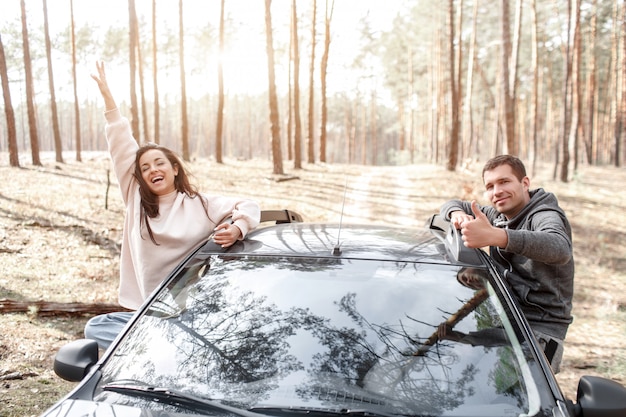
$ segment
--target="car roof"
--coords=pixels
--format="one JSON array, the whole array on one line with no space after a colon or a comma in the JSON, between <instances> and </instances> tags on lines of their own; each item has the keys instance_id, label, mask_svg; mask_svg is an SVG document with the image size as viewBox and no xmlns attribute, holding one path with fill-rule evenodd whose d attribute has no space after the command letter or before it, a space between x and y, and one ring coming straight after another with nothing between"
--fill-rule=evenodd
<instances>
[{"instance_id":1,"label":"car roof","mask_svg":"<svg viewBox=\"0 0 626 417\"><path fill-rule=\"evenodd\" d=\"M448 222L434 215L423 228L405 228L396 226L351 224L305 223L299 221L281 222L269 227L261 227L250 232L245 239L229 249L227 253L233 253L275 256L298 256L321 258L363 259L393 261L426 262L431 263L478 266L485 263L476 250L465 248L458 233L450 227ZM220 249L216 245L209 241L201 251L210 252Z\"/></svg>"}]
</instances>

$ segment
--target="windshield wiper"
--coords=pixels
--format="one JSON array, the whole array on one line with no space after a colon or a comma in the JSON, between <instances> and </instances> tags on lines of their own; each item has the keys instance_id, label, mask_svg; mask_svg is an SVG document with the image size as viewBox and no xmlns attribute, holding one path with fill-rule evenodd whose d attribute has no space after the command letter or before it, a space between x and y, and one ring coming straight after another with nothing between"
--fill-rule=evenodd
<instances>
[{"instance_id":1,"label":"windshield wiper","mask_svg":"<svg viewBox=\"0 0 626 417\"><path fill-rule=\"evenodd\" d=\"M308 417L363 417L398 417L403 415L391 413L387 413L366 409L332 409L318 408L296 407L267 407L259 406L247 409L250 411L275 416L292 416L305 415Z\"/></svg>"},{"instance_id":2,"label":"windshield wiper","mask_svg":"<svg viewBox=\"0 0 626 417\"><path fill-rule=\"evenodd\" d=\"M253 412L226 405L214 400L207 399L167 388L147 386L148 385L124 384L119 384L113 383L102 386L103 391L109 391L131 396L135 396L158 401L166 404L171 405L194 409L220 411L230 413L243 417L259 417L258 413Z\"/></svg>"}]
</instances>

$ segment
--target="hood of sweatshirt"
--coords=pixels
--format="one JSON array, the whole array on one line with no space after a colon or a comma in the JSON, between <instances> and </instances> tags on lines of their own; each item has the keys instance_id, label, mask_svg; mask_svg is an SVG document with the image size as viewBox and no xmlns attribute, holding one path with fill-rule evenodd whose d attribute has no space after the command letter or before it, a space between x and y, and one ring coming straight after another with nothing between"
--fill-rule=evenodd
<instances>
[{"instance_id":1,"label":"hood of sweatshirt","mask_svg":"<svg viewBox=\"0 0 626 417\"><path fill-rule=\"evenodd\" d=\"M559 207L557 198L553 193L547 192L542 188L538 188L529 191L530 197L530 201L516 216L509 220L502 214L499 214L493 223L496 227L516 229L524 222L534 214L543 211L553 211L557 212L569 229L569 223L563 210Z\"/></svg>"}]
</instances>

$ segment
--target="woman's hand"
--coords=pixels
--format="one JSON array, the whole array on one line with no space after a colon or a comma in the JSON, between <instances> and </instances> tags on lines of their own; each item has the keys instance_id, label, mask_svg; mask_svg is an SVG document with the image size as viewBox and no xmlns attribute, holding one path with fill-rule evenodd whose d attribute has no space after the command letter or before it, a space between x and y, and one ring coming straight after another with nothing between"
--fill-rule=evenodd
<instances>
[{"instance_id":1,"label":"woman's hand","mask_svg":"<svg viewBox=\"0 0 626 417\"><path fill-rule=\"evenodd\" d=\"M216 227L214 232L213 239L216 244L220 245L225 248L230 246L236 242L242 235L242 233L238 226L228 223L222 223Z\"/></svg>"},{"instance_id":2,"label":"woman's hand","mask_svg":"<svg viewBox=\"0 0 626 417\"><path fill-rule=\"evenodd\" d=\"M91 74L91 76L96 82L98 86L102 96L105 102L105 110L108 111L117 108L116 103L109 88L106 76L104 65L103 61L97 61L96 64L97 74Z\"/></svg>"}]
</instances>

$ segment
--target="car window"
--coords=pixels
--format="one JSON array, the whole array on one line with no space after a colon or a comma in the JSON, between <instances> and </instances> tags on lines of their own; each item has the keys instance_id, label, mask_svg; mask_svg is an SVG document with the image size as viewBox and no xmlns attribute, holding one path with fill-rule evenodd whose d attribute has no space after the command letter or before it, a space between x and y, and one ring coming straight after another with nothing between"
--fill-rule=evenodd
<instances>
[{"instance_id":1,"label":"car window","mask_svg":"<svg viewBox=\"0 0 626 417\"><path fill-rule=\"evenodd\" d=\"M138 381L149 386L167 387L247 409L265 408L270 416L274 407L306 410L315 409L341 410L358 408L386 415L432 416L536 415L539 410L539 394L530 370L534 360L526 343L521 342L488 280L486 270L438 264L325 258L242 256L212 256L199 254L157 297L105 363L97 399L105 401L129 403L145 401L100 389L103 385L121 381ZM164 407L151 401L149 407Z\"/></svg>"}]
</instances>

